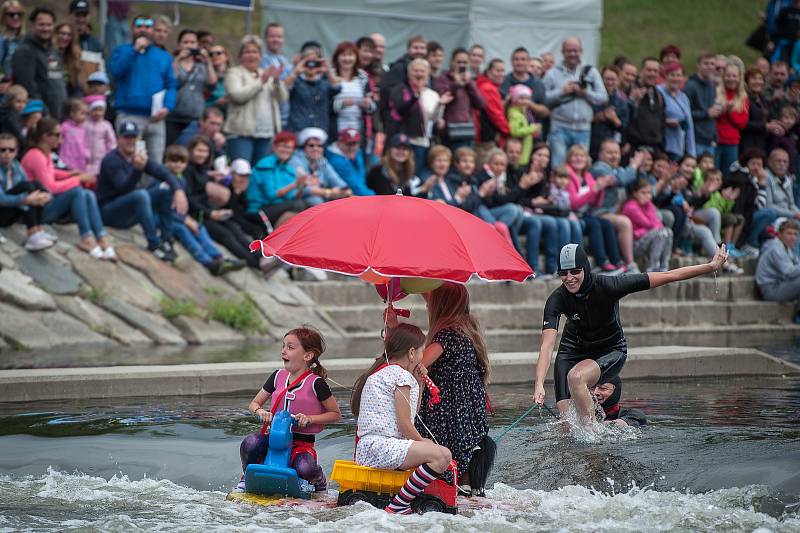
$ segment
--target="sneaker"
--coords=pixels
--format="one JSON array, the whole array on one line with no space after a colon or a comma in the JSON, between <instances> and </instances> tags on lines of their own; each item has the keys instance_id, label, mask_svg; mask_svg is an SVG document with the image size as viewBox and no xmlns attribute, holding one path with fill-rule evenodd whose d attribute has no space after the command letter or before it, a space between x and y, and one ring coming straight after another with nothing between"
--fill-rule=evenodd
<instances>
[{"instance_id":1,"label":"sneaker","mask_svg":"<svg viewBox=\"0 0 800 533\"><path fill-rule=\"evenodd\" d=\"M164 241L156 247L150 249L154 256L163 261L168 262L173 262L177 259L177 255L171 243Z\"/></svg>"},{"instance_id":2,"label":"sneaker","mask_svg":"<svg viewBox=\"0 0 800 533\"><path fill-rule=\"evenodd\" d=\"M103 259L104 253L103 249L98 245L97 245L87 252L92 258L100 260Z\"/></svg>"},{"instance_id":3,"label":"sneaker","mask_svg":"<svg viewBox=\"0 0 800 533\"><path fill-rule=\"evenodd\" d=\"M240 480L236 486L232 491L234 493L244 493L246 490L245 482L245 478L243 474L240 479Z\"/></svg>"},{"instance_id":4,"label":"sneaker","mask_svg":"<svg viewBox=\"0 0 800 533\"><path fill-rule=\"evenodd\" d=\"M599 273L602 275L612 276L616 276L622 274L623 270L618 268L611 263L607 263L602 265Z\"/></svg>"},{"instance_id":5,"label":"sneaker","mask_svg":"<svg viewBox=\"0 0 800 533\"><path fill-rule=\"evenodd\" d=\"M632 262L627 265L626 264L626 269L627 273L639 273L641 272L636 262Z\"/></svg>"},{"instance_id":6,"label":"sneaker","mask_svg":"<svg viewBox=\"0 0 800 533\"><path fill-rule=\"evenodd\" d=\"M726 261L722 266L723 272L739 275L743 274L744 270L731 261Z\"/></svg>"},{"instance_id":7,"label":"sneaker","mask_svg":"<svg viewBox=\"0 0 800 533\"><path fill-rule=\"evenodd\" d=\"M32 252L40 251L48 248L54 245L54 242L48 237L44 231L39 231L34 233L28 237L25 243L25 249Z\"/></svg>"},{"instance_id":8,"label":"sneaker","mask_svg":"<svg viewBox=\"0 0 800 533\"><path fill-rule=\"evenodd\" d=\"M108 246L104 251L103 249L103 259L108 260L113 262L117 262L119 258L118 257L116 253L114 248L112 246Z\"/></svg>"},{"instance_id":9,"label":"sneaker","mask_svg":"<svg viewBox=\"0 0 800 533\"><path fill-rule=\"evenodd\" d=\"M621 270L623 274L627 272L627 266L623 263L621 262L616 265L616 269Z\"/></svg>"},{"instance_id":10,"label":"sneaker","mask_svg":"<svg viewBox=\"0 0 800 533\"><path fill-rule=\"evenodd\" d=\"M746 254L742 251L736 248L737 247L733 244L731 243L726 245L726 248L728 252L730 257L735 258L740 258L745 256Z\"/></svg>"},{"instance_id":11,"label":"sneaker","mask_svg":"<svg viewBox=\"0 0 800 533\"><path fill-rule=\"evenodd\" d=\"M43 232L53 243L57 242L59 237L58 236L54 231L51 231L47 229L44 229Z\"/></svg>"},{"instance_id":12,"label":"sneaker","mask_svg":"<svg viewBox=\"0 0 800 533\"><path fill-rule=\"evenodd\" d=\"M759 257L760 253L759 249L751 245L747 244L742 247L741 251L745 256L755 258Z\"/></svg>"}]
</instances>

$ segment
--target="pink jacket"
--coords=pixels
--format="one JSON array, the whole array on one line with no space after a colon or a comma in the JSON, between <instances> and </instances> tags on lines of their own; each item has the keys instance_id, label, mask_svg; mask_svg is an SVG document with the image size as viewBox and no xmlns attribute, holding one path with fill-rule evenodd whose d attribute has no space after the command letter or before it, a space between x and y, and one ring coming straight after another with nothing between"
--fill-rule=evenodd
<instances>
[{"instance_id":1,"label":"pink jacket","mask_svg":"<svg viewBox=\"0 0 800 533\"><path fill-rule=\"evenodd\" d=\"M626 200L620 212L631 220L634 234L634 238L638 240L651 230L663 228L663 226L657 215L656 207L651 200L643 206L633 198Z\"/></svg>"},{"instance_id":2,"label":"pink jacket","mask_svg":"<svg viewBox=\"0 0 800 533\"><path fill-rule=\"evenodd\" d=\"M80 187L80 182L77 177L71 176L73 171L57 169L54 167L52 159L39 149L34 147L27 151L21 161L21 164L29 180L38 182L51 193L55 195L61 194L75 187Z\"/></svg>"},{"instance_id":3,"label":"pink jacket","mask_svg":"<svg viewBox=\"0 0 800 533\"><path fill-rule=\"evenodd\" d=\"M59 151L59 156L64 163L71 168L82 172L86 172L90 154L87 142L85 129L83 124L78 124L69 119L61 123L61 129L63 137L63 141Z\"/></svg>"},{"instance_id":4,"label":"pink jacket","mask_svg":"<svg viewBox=\"0 0 800 533\"><path fill-rule=\"evenodd\" d=\"M99 175L100 165L103 158L111 151L117 147L117 142L113 126L106 120L94 121L89 117L83 125L86 135L86 141L89 151L89 155L88 162L86 166L86 172L96 175Z\"/></svg>"},{"instance_id":5,"label":"pink jacket","mask_svg":"<svg viewBox=\"0 0 800 533\"><path fill-rule=\"evenodd\" d=\"M568 165L566 166L570 179L567 189L570 196L571 208L576 211L582 211L589 206L596 207L601 206L604 198L604 190L596 191L594 189L595 180L592 176L590 172L586 171L583 174L583 181L585 185L581 185L581 180L577 173Z\"/></svg>"}]
</instances>

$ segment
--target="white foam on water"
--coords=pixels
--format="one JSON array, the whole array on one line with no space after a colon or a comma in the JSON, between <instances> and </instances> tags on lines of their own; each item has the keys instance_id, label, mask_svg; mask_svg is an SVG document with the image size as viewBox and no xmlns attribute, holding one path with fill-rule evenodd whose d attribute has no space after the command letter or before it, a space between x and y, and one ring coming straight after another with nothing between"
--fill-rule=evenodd
<instances>
[{"instance_id":1,"label":"white foam on water","mask_svg":"<svg viewBox=\"0 0 800 533\"><path fill-rule=\"evenodd\" d=\"M178 485L168 480L141 479L132 481L125 475L114 476L110 479L49 469L43 476L17 478L0 474L0 491L4 496L0 508L0 531L30 530L51 531L70 529L105 531L147 530L173 533L183 531L263 531L307 531L312 532L345 531L408 531L424 533L450 532L540 531L770 531L778 533L800 531L800 515L794 514L778 519L753 510L753 500L769 494L769 488L758 486L718 490L700 494L633 487L625 492L605 493L581 486L569 486L553 491L521 490L499 483L488 491L488 507L467 511L468 516L454 516L436 513L410 516L393 516L363 503L350 507L315 510L299 507L261 507L224 501L225 494L217 491L200 491Z\"/></svg>"}]
</instances>

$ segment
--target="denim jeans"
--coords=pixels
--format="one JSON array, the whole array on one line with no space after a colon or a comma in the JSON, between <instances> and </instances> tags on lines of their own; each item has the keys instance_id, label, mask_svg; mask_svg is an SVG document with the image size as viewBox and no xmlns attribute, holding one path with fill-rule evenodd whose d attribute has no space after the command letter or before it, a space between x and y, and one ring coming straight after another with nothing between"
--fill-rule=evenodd
<instances>
[{"instance_id":1,"label":"denim jeans","mask_svg":"<svg viewBox=\"0 0 800 533\"><path fill-rule=\"evenodd\" d=\"M222 256L220 250L215 246L204 225L199 225L199 230L197 234L194 233L183 223L172 220L171 229L173 234L183 245L195 259L204 266L210 265L216 257Z\"/></svg>"},{"instance_id":2,"label":"denim jeans","mask_svg":"<svg viewBox=\"0 0 800 533\"><path fill-rule=\"evenodd\" d=\"M580 130L562 127L554 124L551 128L548 140L550 145L552 154L551 159L551 164L554 169L565 162L568 149L573 145L578 144L583 146L588 150L590 145L591 133L590 129L584 130Z\"/></svg>"},{"instance_id":3,"label":"denim jeans","mask_svg":"<svg viewBox=\"0 0 800 533\"><path fill-rule=\"evenodd\" d=\"M54 195L52 200L44 206L43 215L43 222L48 225L60 220L69 215L78 226L80 237L84 239L93 236L100 239L106 235L102 219L95 195L91 190L75 187L58 195Z\"/></svg>"},{"instance_id":4,"label":"denim jeans","mask_svg":"<svg viewBox=\"0 0 800 533\"><path fill-rule=\"evenodd\" d=\"M542 238L544 239L545 249L545 272L550 274L555 273L557 266L557 257L560 250L560 246L558 226L556 219L552 216L535 214L525 213L521 227L521 232L526 235L526 255L529 266L535 271L538 269L538 264L540 244Z\"/></svg>"},{"instance_id":5,"label":"denim jeans","mask_svg":"<svg viewBox=\"0 0 800 533\"><path fill-rule=\"evenodd\" d=\"M590 215L584 215L581 220L584 222L589 239L589 247L591 252L595 259L596 266L601 266L609 262L615 265L621 264L621 258L615 230L612 223L608 220Z\"/></svg>"},{"instance_id":6,"label":"denim jeans","mask_svg":"<svg viewBox=\"0 0 800 533\"><path fill-rule=\"evenodd\" d=\"M230 161L240 158L247 160L254 166L263 158L272 153L272 138L263 138L236 136L229 136L226 142L226 148L228 157Z\"/></svg>"},{"instance_id":7,"label":"denim jeans","mask_svg":"<svg viewBox=\"0 0 800 533\"><path fill-rule=\"evenodd\" d=\"M570 243L579 244L583 243L583 229L579 220L573 220L566 217L554 217L555 219L558 230L558 238L559 250L565 245Z\"/></svg>"},{"instance_id":8,"label":"denim jeans","mask_svg":"<svg viewBox=\"0 0 800 533\"><path fill-rule=\"evenodd\" d=\"M746 243L758 249L760 245L760 236L765 229L777 219L777 214L772 208L764 208L762 209L758 209L753 213L746 241Z\"/></svg>"},{"instance_id":9,"label":"denim jeans","mask_svg":"<svg viewBox=\"0 0 800 533\"><path fill-rule=\"evenodd\" d=\"M166 143L166 125L164 120L156 122L150 122L150 117L125 113L121 111L117 115L115 121L115 125L118 129L120 123L124 120L128 120L134 122L142 133L142 138L145 142L149 159L161 164L163 161Z\"/></svg>"},{"instance_id":10,"label":"denim jeans","mask_svg":"<svg viewBox=\"0 0 800 533\"><path fill-rule=\"evenodd\" d=\"M151 249L157 247L161 241L172 241L171 225L172 219L172 207L173 191L154 186L147 189L138 189L112 200L104 205L101 210L104 222L111 227L126 229L138 224L142 226L146 238ZM156 227L160 230L160 239Z\"/></svg>"},{"instance_id":11,"label":"denim jeans","mask_svg":"<svg viewBox=\"0 0 800 533\"><path fill-rule=\"evenodd\" d=\"M730 167L738 158L738 145L733 145L719 144L716 149L715 154L715 167L721 170L723 174L727 174Z\"/></svg>"}]
</instances>

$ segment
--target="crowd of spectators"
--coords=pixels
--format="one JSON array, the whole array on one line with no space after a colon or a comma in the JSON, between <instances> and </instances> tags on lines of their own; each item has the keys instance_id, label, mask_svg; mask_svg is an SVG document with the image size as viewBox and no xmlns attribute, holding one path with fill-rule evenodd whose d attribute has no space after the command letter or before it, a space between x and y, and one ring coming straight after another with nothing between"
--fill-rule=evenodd
<instances>
[{"instance_id":1,"label":"crowd of spectators","mask_svg":"<svg viewBox=\"0 0 800 533\"><path fill-rule=\"evenodd\" d=\"M310 38L296 52L283 49L285 31L304 31L269 22L263 36L243 35L237 50L227 51L211 31L173 28L169 19L142 14L131 16L129 41L105 51L91 33L88 1L72 0L65 22L43 7L26 10L18 0L2 1L0 140L0 226L20 221L28 227L27 249L45 249L58 237L44 225L71 219L80 227L80 247L99 260L117 260L105 229L141 226L151 251L166 262L176 259L175 239L214 274L248 266L268 271L276 265L249 253L248 245L309 207L351 195L402 194L430 198L468 211L492 226L523 254L542 279L554 275L558 250L565 244L586 240L598 272L664 271L672 257L693 254L712 256L717 246L726 243L733 258L755 256L787 219L800 220L798 181L799 40L800 2L771 1L775 37L765 44L765 55L749 66L736 56L700 52L696 66L681 63L682 49L671 44L638 62L622 56L599 68L587 61L579 38L565 38L557 54L516 47L507 58L489 58L481 45L449 50L419 34L409 37L404 55L389 63L382 34L364 35L327 50ZM733 260L723 267L730 273L743 272ZM785 245L797 251L796 239L777 239Z\"/></svg>"}]
</instances>

